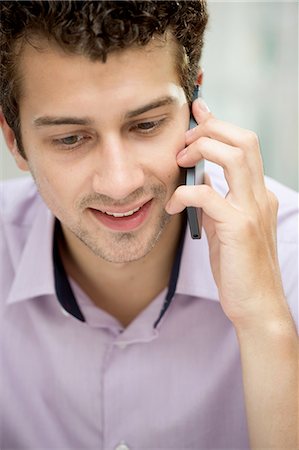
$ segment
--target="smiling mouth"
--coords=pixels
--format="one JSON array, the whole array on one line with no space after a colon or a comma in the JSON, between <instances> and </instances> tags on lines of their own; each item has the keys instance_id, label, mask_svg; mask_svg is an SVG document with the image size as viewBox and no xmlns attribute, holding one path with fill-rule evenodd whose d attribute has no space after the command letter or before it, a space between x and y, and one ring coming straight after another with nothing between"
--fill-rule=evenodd
<instances>
[{"instance_id":1,"label":"smiling mouth","mask_svg":"<svg viewBox=\"0 0 299 450\"><path fill-rule=\"evenodd\" d=\"M126 232L133 231L142 226L145 222L149 215L152 203L152 199L142 205L133 209L121 212L122 211L110 211L100 210L89 208L94 217L103 225L107 228L113 231L119 231Z\"/></svg>"},{"instance_id":2,"label":"smiling mouth","mask_svg":"<svg viewBox=\"0 0 299 450\"><path fill-rule=\"evenodd\" d=\"M127 217L132 215L141 209L141 207L137 207L139 208L136 208L127 212L115 212L104 211L104 213L110 216L112 216L118 218L123 217Z\"/></svg>"}]
</instances>

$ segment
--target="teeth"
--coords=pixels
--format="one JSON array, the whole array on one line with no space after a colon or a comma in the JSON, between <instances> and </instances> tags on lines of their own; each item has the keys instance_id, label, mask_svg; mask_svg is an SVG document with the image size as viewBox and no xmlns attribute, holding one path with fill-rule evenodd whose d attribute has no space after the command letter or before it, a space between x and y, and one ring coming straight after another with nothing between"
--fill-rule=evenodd
<instances>
[{"instance_id":1,"label":"teeth","mask_svg":"<svg viewBox=\"0 0 299 450\"><path fill-rule=\"evenodd\" d=\"M124 213L114 213L106 211L105 214L110 215L108 216L113 216L118 218L121 217L131 216L132 215L140 209L140 207L137 208L132 210Z\"/></svg>"}]
</instances>

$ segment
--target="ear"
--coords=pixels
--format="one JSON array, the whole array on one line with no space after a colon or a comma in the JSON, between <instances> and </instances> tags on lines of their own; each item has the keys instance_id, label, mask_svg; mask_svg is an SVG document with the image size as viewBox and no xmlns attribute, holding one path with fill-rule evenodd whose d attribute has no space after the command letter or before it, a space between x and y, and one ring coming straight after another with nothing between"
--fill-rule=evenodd
<instances>
[{"instance_id":1,"label":"ear","mask_svg":"<svg viewBox=\"0 0 299 450\"><path fill-rule=\"evenodd\" d=\"M204 71L201 67L199 67L196 83L201 86L202 86L203 83Z\"/></svg>"},{"instance_id":2,"label":"ear","mask_svg":"<svg viewBox=\"0 0 299 450\"><path fill-rule=\"evenodd\" d=\"M27 171L29 171L29 167L26 159L20 154L15 137L15 135L12 129L8 125L3 113L1 109L0 110L0 124L6 144L16 163L20 170Z\"/></svg>"}]
</instances>

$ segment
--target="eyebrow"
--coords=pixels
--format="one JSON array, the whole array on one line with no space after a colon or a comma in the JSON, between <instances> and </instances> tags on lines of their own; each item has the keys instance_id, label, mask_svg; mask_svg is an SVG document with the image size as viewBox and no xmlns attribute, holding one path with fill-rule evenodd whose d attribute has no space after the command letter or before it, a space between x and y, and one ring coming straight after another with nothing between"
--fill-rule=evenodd
<instances>
[{"instance_id":1,"label":"eyebrow","mask_svg":"<svg viewBox=\"0 0 299 450\"><path fill-rule=\"evenodd\" d=\"M94 122L91 118L87 117L65 116L60 117L56 116L41 116L33 120L33 125L36 127L52 126L61 125L79 125L90 126L94 124ZM151 110L156 109L163 106L176 104L178 100L172 96L167 96L149 103L137 109L130 111L125 114L125 119L130 119L140 115Z\"/></svg>"},{"instance_id":2,"label":"eyebrow","mask_svg":"<svg viewBox=\"0 0 299 450\"><path fill-rule=\"evenodd\" d=\"M66 116L64 117L46 116L42 116L35 119L34 119L33 123L35 127L53 126L58 125L91 125L94 123L93 122L90 118L86 117L87 118L81 117L70 117Z\"/></svg>"},{"instance_id":3,"label":"eyebrow","mask_svg":"<svg viewBox=\"0 0 299 450\"><path fill-rule=\"evenodd\" d=\"M129 112L125 115L125 118L133 118L151 110L167 105L171 105L176 104L178 100L175 97L171 96L165 96L167 97L160 98L137 109Z\"/></svg>"}]
</instances>

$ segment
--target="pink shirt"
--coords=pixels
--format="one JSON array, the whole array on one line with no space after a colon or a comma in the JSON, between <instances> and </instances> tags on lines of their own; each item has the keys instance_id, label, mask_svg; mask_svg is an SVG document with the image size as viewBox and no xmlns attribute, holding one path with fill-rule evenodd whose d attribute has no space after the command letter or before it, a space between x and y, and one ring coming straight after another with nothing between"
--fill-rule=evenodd
<instances>
[{"instance_id":1,"label":"pink shirt","mask_svg":"<svg viewBox=\"0 0 299 450\"><path fill-rule=\"evenodd\" d=\"M74 281L70 280L78 305L86 320L82 322L65 311L57 300L52 257L54 218L37 193L31 177L4 182L0 187L1 201L1 240L0 244L1 282L0 317L1 373L0 444L1 450L30 449L142 450L223 449L245 449L249 447L247 432L239 351L235 332L231 323L223 313L210 269L206 236L199 241L192 241L187 229L175 296L157 327L152 326L159 316L165 297L166 289L124 330L114 317L96 307ZM278 238L279 255L285 291L294 319L298 318L297 276L298 272L297 197L295 192L269 179L266 184L280 199ZM220 172L211 165L207 165L214 185L223 194L227 189Z\"/></svg>"}]
</instances>

